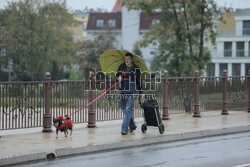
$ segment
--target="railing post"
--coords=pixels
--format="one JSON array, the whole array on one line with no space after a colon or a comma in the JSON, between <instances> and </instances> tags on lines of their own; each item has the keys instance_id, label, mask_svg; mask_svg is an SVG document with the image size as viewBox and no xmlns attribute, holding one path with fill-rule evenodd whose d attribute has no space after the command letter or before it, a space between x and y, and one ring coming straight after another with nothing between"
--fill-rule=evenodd
<instances>
[{"instance_id":1,"label":"railing post","mask_svg":"<svg viewBox=\"0 0 250 167\"><path fill-rule=\"evenodd\" d=\"M248 113L250 113L250 70L248 70Z\"/></svg>"},{"instance_id":2,"label":"railing post","mask_svg":"<svg viewBox=\"0 0 250 167\"><path fill-rule=\"evenodd\" d=\"M163 94L164 92L163 105L163 112L162 119L165 120L169 120L168 105L168 71L166 71L168 70L164 71L164 90Z\"/></svg>"},{"instance_id":3,"label":"railing post","mask_svg":"<svg viewBox=\"0 0 250 167\"><path fill-rule=\"evenodd\" d=\"M228 81L227 74L227 70L224 70L223 73L223 104L222 113L220 114L224 115L228 115L228 100L227 85L227 79Z\"/></svg>"},{"instance_id":4,"label":"railing post","mask_svg":"<svg viewBox=\"0 0 250 167\"><path fill-rule=\"evenodd\" d=\"M90 128L95 128L96 126L96 119L95 106L95 102L91 104L88 107L88 123L87 127ZM89 86L90 84L89 89L90 87L89 94L89 103L93 101L95 98L95 81L94 72L90 71Z\"/></svg>"},{"instance_id":5,"label":"railing post","mask_svg":"<svg viewBox=\"0 0 250 167\"><path fill-rule=\"evenodd\" d=\"M43 128L42 132L43 132L47 133L52 132L51 126L52 122L50 110L50 88L51 78L51 74L48 72L46 72L45 75L45 82L46 80L45 89L45 111L43 117Z\"/></svg>"},{"instance_id":6,"label":"railing post","mask_svg":"<svg viewBox=\"0 0 250 167\"><path fill-rule=\"evenodd\" d=\"M199 109L199 72L197 69L195 72L195 102L194 109L195 109L193 117L201 117Z\"/></svg>"}]
</instances>

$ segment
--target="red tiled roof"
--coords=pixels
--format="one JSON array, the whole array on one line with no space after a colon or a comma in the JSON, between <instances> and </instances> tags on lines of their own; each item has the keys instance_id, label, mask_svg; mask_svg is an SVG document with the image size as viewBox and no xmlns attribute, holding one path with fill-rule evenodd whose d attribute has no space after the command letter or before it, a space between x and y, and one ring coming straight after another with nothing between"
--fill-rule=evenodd
<instances>
[{"instance_id":1,"label":"red tiled roof","mask_svg":"<svg viewBox=\"0 0 250 167\"><path fill-rule=\"evenodd\" d=\"M116 24L114 28L117 29L121 29L121 12L114 12L110 13L90 13L88 20L87 26L87 30L92 30L103 29L103 27L97 27L96 23L98 19L99 20L104 20L104 25L108 25L108 20L116 20Z\"/></svg>"},{"instance_id":2,"label":"red tiled roof","mask_svg":"<svg viewBox=\"0 0 250 167\"><path fill-rule=\"evenodd\" d=\"M122 10L122 0L117 0L112 10L112 12L121 12Z\"/></svg>"},{"instance_id":3,"label":"red tiled roof","mask_svg":"<svg viewBox=\"0 0 250 167\"><path fill-rule=\"evenodd\" d=\"M160 20L162 16L161 15L160 13L155 13L155 15L153 16L148 16L144 13L141 13L140 16L140 30L145 29L149 29L151 27L152 23L152 22L154 19L159 20Z\"/></svg>"},{"instance_id":4,"label":"red tiled roof","mask_svg":"<svg viewBox=\"0 0 250 167\"><path fill-rule=\"evenodd\" d=\"M108 25L108 20L116 20L116 26L113 28L117 29L121 29L121 12L112 12L110 13L90 13L87 25L87 30L100 30L104 28L102 27L97 27L96 22L97 24L97 20L104 20L104 25ZM153 16L148 16L144 13L141 13L140 16L140 30L146 29L150 29L153 20L160 20L162 16L161 15L160 13L155 13L155 15Z\"/></svg>"}]
</instances>

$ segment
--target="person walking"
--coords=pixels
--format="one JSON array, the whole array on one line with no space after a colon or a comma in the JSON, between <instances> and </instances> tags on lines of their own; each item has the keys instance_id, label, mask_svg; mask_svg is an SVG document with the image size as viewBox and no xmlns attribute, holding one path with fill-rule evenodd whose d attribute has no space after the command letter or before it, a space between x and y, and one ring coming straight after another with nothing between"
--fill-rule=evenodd
<instances>
[{"instance_id":1,"label":"person walking","mask_svg":"<svg viewBox=\"0 0 250 167\"><path fill-rule=\"evenodd\" d=\"M138 90L141 97L139 98L144 98L143 84L141 75L140 68L133 63L133 55L130 53L126 53L125 57L124 58L124 63L120 64L120 65L117 71L116 78L120 83L120 92L121 96L120 105L124 115L124 117L121 128L121 134L123 135L127 135L129 131L130 132L133 132L137 127L132 117L134 110L133 111L134 105L134 101L136 97L136 93Z\"/></svg>"}]
</instances>

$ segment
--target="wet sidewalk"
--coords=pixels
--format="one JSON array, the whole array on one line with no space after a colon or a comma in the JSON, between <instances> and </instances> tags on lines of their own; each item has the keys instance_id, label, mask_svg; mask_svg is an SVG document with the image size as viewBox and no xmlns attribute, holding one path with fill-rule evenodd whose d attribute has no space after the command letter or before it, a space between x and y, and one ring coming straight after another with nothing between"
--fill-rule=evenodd
<instances>
[{"instance_id":1,"label":"wet sidewalk","mask_svg":"<svg viewBox=\"0 0 250 167\"><path fill-rule=\"evenodd\" d=\"M193 118L191 114L170 115L170 120L164 121L165 131L161 136L157 127L149 127L145 135L141 131L141 126L143 122L143 119L136 119L136 123L138 127L136 131L125 136L120 135L121 124L122 120L101 122L97 122L97 128L87 128L87 123L74 125L73 135L66 138L63 133L59 133L59 138L56 139L55 129L53 126L53 133L42 133L42 128L35 128L6 131L0 131L0 165L24 162L35 160L41 160L45 159L48 153L53 153L58 157L70 155L117 149L128 147L165 142L171 142L181 140L218 135L250 131L250 113L237 111L233 111L229 112L229 115L221 115L221 112L216 111L212 112L201 112L201 118Z\"/></svg>"}]
</instances>

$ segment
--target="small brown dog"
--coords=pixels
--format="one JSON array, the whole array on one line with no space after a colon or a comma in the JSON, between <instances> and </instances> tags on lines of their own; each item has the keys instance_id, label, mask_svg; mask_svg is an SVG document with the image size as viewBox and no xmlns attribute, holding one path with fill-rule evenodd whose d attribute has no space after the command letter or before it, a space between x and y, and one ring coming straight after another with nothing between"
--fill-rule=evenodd
<instances>
[{"instance_id":1,"label":"small brown dog","mask_svg":"<svg viewBox=\"0 0 250 167\"><path fill-rule=\"evenodd\" d=\"M71 119L66 114L65 119L63 116L59 116L55 118L53 118L53 122L56 129L56 138L58 138L58 131L61 130L59 131L64 132L66 138L68 135L68 130L72 131L70 133L70 137L72 134L73 128L73 124Z\"/></svg>"}]
</instances>

